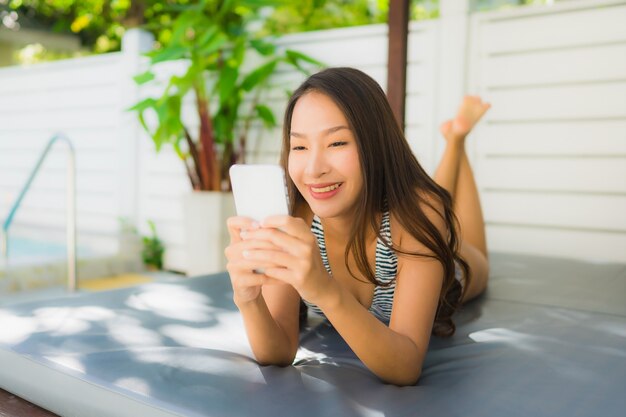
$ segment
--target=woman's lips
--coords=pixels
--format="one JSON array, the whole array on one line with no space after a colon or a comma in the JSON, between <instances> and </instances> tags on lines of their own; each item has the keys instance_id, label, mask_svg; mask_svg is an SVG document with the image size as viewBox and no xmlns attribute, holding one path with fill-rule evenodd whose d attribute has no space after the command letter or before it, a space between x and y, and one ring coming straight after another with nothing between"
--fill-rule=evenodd
<instances>
[{"instance_id":1,"label":"woman's lips","mask_svg":"<svg viewBox=\"0 0 626 417\"><path fill-rule=\"evenodd\" d=\"M327 183L323 184L317 184L308 186L311 196L316 199L327 199L332 197L337 194L340 190L343 183Z\"/></svg>"}]
</instances>

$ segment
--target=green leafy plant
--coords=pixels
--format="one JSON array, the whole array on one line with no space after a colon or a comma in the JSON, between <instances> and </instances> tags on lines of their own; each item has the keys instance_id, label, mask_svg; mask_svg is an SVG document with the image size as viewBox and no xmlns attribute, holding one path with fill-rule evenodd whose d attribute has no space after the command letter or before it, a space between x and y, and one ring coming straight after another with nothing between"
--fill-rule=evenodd
<instances>
[{"instance_id":1,"label":"green leafy plant","mask_svg":"<svg viewBox=\"0 0 626 417\"><path fill-rule=\"evenodd\" d=\"M166 61L187 60L188 66L184 74L171 76L160 97L144 99L130 109L138 112L140 122L153 139L157 152L166 144L171 145L184 164L193 190L225 191L230 189L228 170L232 164L245 162L246 140L252 121L259 120L269 129L277 124L272 110L260 101L260 94L267 85L267 81L281 63L293 67L306 74L310 65L321 67L321 63L308 56L293 50L278 51L273 37L258 37L252 29L255 23L259 26L263 8L283 3L275 0L200 0L188 5L176 7L180 13L173 22L171 40L166 48L149 53L151 69L135 77L137 84L156 83L154 66ZM183 97L192 92L199 126L198 134L193 137L188 126L181 119ZM254 51L261 62L256 67L244 72L244 63L249 51ZM145 117L147 110L156 115L156 127L149 127Z\"/></svg>"},{"instance_id":2,"label":"green leafy plant","mask_svg":"<svg viewBox=\"0 0 626 417\"><path fill-rule=\"evenodd\" d=\"M156 227L153 221L147 221L152 235L142 236L142 241L143 245L142 252L142 260L146 266L161 270L163 266L163 258L165 249L163 244L157 234Z\"/></svg>"}]
</instances>

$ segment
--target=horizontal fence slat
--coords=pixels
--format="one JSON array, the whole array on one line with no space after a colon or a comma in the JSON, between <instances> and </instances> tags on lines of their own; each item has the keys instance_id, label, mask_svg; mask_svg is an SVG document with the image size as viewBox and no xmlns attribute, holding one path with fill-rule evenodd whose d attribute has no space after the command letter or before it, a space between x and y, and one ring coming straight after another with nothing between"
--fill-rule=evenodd
<instances>
[{"instance_id":1,"label":"horizontal fence slat","mask_svg":"<svg viewBox=\"0 0 626 417\"><path fill-rule=\"evenodd\" d=\"M482 158L476 168L480 186L484 189L493 188L508 190L572 191L579 192L604 193L626 193L626 158L599 158L594 160L587 158L562 159L558 158L544 158L540 159L526 158Z\"/></svg>"},{"instance_id":2,"label":"horizontal fence slat","mask_svg":"<svg viewBox=\"0 0 626 417\"><path fill-rule=\"evenodd\" d=\"M64 90L70 88L88 87L97 84L107 84L116 83L120 80L122 54L114 53L98 56L72 59L39 64L28 67L21 66L17 67L0 68L0 97L7 97L28 92Z\"/></svg>"},{"instance_id":3,"label":"horizontal fence slat","mask_svg":"<svg viewBox=\"0 0 626 417\"><path fill-rule=\"evenodd\" d=\"M3 131L0 126L0 152L11 151L27 152L34 155L42 152L50 139L59 132L64 133L74 146L77 152L82 151L105 151L115 152L117 149L119 134L119 128L117 126L107 129L75 128L69 128L58 131L50 130L45 131L29 130ZM62 143L59 148L64 146Z\"/></svg>"},{"instance_id":4,"label":"horizontal fence slat","mask_svg":"<svg viewBox=\"0 0 626 417\"><path fill-rule=\"evenodd\" d=\"M0 114L0 126L5 130L16 130L45 129L62 131L71 128L107 129L118 126L120 117L124 114L124 110L110 106L96 107L86 109L78 107L69 112L63 109L59 109L31 114L26 113L11 115Z\"/></svg>"},{"instance_id":5,"label":"horizontal fence slat","mask_svg":"<svg viewBox=\"0 0 626 417\"><path fill-rule=\"evenodd\" d=\"M408 95L406 101L406 107L405 114L409 116L412 124L423 125L429 124L434 119L432 101L429 96L417 95Z\"/></svg>"},{"instance_id":6,"label":"horizontal fence slat","mask_svg":"<svg viewBox=\"0 0 626 417\"><path fill-rule=\"evenodd\" d=\"M116 171L119 165L118 156L115 152L98 150L90 152L82 151L76 151L75 155L76 161L76 167L79 172L97 171ZM32 169L40 156L32 152L16 151L4 151L0 153L0 166L6 168L20 172L29 173ZM39 175L45 175L46 171L61 171L67 168L68 162L67 151L60 146L50 152L43 163Z\"/></svg>"},{"instance_id":7,"label":"horizontal fence slat","mask_svg":"<svg viewBox=\"0 0 626 417\"><path fill-rule=\"evenodd\" d=\"M541 193L525 193L485 191L481 195L481 200L486 222L522 224L538 226L555 226L581 229L616 230L626 234L626 195L584 195Z\"/></svg>"},{"instance_id":8,"label":"horizontal fence slat","mask_svg":"<svg viewBox=\"0 0 626 417\"><path fill-rule=\"evenodd\" d=\"M491 122L571 120L606 118L619 118L626 119L626 81L602 84L561 86L546 88L534 88L490 91L485 98L492 103L493 107L487 115L487 120Z\"/></svg>"},{"instance_id":9,"label":"horizontal fence slat","mask_svg":"<svg viewBox=\"0 0 626 417\"><path fill-rule=\"evenodd\" d=\"M626 41L626 25L622 24L626 21L626 5L614 5L609 7L586 8L579 10L569 10L565 13L537 8L537 15L522 15L518 18L508 16L501 20L497 19L497 14L487 15L487 24L484 25L480 39L484 54L510 53L533 50L608 43L619 41Z\"/></svg>"},{"instance_id":10,"label":"horizontal fence slat","mask_svg":"<svg viewBox=\"0 0 626 417\"><path fill-rule=\"evenodd\" d=\"M77 193L84 191L93 192L113 192L118 189L117 177L113 177L108 173L99 173L87 172L76 176L76 185ZM65 192L66 186L66 174L59 172L51 172L44 176L37 176L32 184L30 193L38 189L56 190ZM21 190L27 179L27 173L16 173L9 171L0 176L0 189L4 187Z\"/></svg>"},{"instance_id":11,"label":"horizontal fence slat","mask_svg":"<svg viewBox=\"0 0 626 417\"><path fill-rule=\"evenodd\" d=\"M71 110L82 107L118 106L120 99L120 91L117 83L109 83L84 86L72 86L62 90L49 91L41 90L34 91L17 94L6 100L0 100L0 111L4 114L10 114L22 112L33 114L34 113L67 108Z\"/></svg>"},{"instance_id":12,"label":"horizontal fence slat","mask_svg":"<svg viewBox=\"0 0 626 417\"><path fill-rule=\"evenodd\" d=\"M601 261L626 263L626 234L571 230L553 229L542 227L519 227L512 225L502 225L488 224L487 229L487 238L489 250L495 252L501 252L537 255Z\"/></svg>"},{"instance_id":13,"label":"horizontal fence slat","mask_svg":"<svg viewBox=\"0 0 626 417\"><path fill-rule=\"evenodd\" d=\"M176 194L165 195L164 194L153 194L143 197L145 204L141 211L142 218L149 219L156 221L181 222L179 225L182 229L183 225L182 224L184 217L182 198L182 194L178 194L178 198L172 198L172 196L176 196Z\"/></svg>"},{"instance_id":14,"label":"horizontal fence slat","mask_svg":"<svg viewBox=\"0 0 626 417\"><path fill-rule=\"evenodd\" d=\"M626 155L626 120L601 120L597 121L540 123L495 124L479 127L480 131L476 132L479 152L484 155L558 155L562 156L573 155ZM470 141L475 139L471 136Z\"/></svg>"},{"instance_id":15,"label":"horizontal fence slat","mask_svg":"<svg viewBox=\"0 0 626 417\"><path fill-rule=\"evenodd\" d=\"M575 83L611 80L626 80L626 40L624 44L614 45L604 45L552 51L531 53L518 55L507 55L492 57L484 60L480 76L482 85L489 89L508 87L514 87L529 86L541 84L548 85L552 84Z\"/></svg>"},{"instance_id":16,"label":"horizontal fence slat","mask_svg":"<svg viewBox=\"0 0 626 417\"><path fill-rule=\"evenodd\" d=\"M77 193L76 209L78 214L87 213L91 214L106 215L116 217L117 215L118 205L113 195L101 194L93 194L82 195ZM44 209L56 211L65 211L67 207L65 193L61 192L54 193L46 190L40 190L40 191L27 194L20 206L19 211L29 209Z\"/></svg>"}]
</instances>

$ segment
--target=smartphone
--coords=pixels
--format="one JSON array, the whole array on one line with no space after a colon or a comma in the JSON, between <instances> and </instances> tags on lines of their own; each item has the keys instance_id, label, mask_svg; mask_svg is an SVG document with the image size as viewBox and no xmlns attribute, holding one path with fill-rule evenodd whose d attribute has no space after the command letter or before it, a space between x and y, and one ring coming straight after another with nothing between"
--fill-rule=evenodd
<instances>
[{"instance_id":1,"label":"smartphone","mask_svg":"<svg viewBox=\"0 0 626 417\"><path fill-rule=\"evenodd\" d=\"M251 218L259 222L270 216L277 215L289 215L289 209L288 196L284 171L279 165L268 165L234 164L229 171L237 215Z\"/></svg>"}]
</instances>

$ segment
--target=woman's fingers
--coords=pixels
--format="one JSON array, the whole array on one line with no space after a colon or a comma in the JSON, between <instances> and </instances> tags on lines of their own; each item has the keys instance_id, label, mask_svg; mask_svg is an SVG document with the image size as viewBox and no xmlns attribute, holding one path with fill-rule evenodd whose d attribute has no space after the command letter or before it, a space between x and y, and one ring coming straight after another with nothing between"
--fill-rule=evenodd
<instances>
[{"instance_id":1,"label":"woman's fingers","mask_svg":"<svg viewBox=\"0 0 626 417\"><path fill-rule=\"evenodd\" d=\"M302 239L277 229L264 228L253 231L247 232L244 236L244 241L250 240L257 241L265 241L270 243L278 249L296 256L301 252L301 247L305 244Z\"/></svg>"},{"instance_id":2,"label":"woman's fingers","mask_svg":"<svg viewBox=\"0 0 626 417\"><path fill-rule=\"evenodd\" d=\"M254 270L261 269L259 263L251 262L243 260L238 262L228 264L227 269L231 277L231 280L236 287L246 287L268 285L282 284L281 281L268 276L264 273L254 272ZM268 262L265 267L268 269L281 269L274 264Z\"/></svg>"},{"instance_id":3,"label":"woman's fingers","mask_svg":"<svg viewBox=\"0 0 626 417\"><path fill-rule=\"evenodd\" d=\"M266 258L262 259L256 259L251 257L235 261L234 262L240 270L246 270L250 271L262 269L272 267L283 267L280 263L275 262ZM250 252L253 253L254 251Z\"/></svg>"},{"instance_id":4,"label":"woman's fingers","mask_svg":"<svg viewBox=\"0 0 626 417\"><path fill-rule=\"evenodd\" d=\"M293 275L293 272L288 269L282 268L268 268L263 272L268 278L282 283L290 283Z\"/></svg>"},{"instance_id":5,"label":"woman's fingers","mask_svg":"<svg viewBox=\"0 0 626 417\"><path fill-rule=\"evenodd\" d=\"M225 253L226 257L229 261L242 259L244 257L242 255L243 251L256 250L254 249L274 250L281 250L281 249L268 240L243 240L239 242L232 243L225 249Z\"/></svg>"},{"instance_id":6,"label":"woman's fingers","mask_svg":"<svg viewBox=\"0 0 626 417\"><path fill-rule=\"evenodd\" d=\"M272 216L265 219L262 224L260 229L249 231L243 236L244 240L264 240L269 241L283 250L290 253L295 254L299 253L298 249L315 243L315 238L311 231L302 219L289 216Z\"/></svg>"},{"instance_id":7,"label":"woman's fingers","mask_svg":"<svg viewBox=\"0 0 626 417\"><path fill-rule=\"evenodd\" d=\"M264 273L244 272L238 273L238 276L235 285L236 287L241 288L254 287L266 285L274 285L285 284L280 280L269 276ZM280 268L272 268L277 270Z\"/></svg>"},{"instance_id":8,"label":"woman's fingers","mask_svg":"<svg viewBox=\"0 0 626 417\"><path fill-rule=\"evenodd\" d=\"M259 228L259 224L250 218L239 216L235 216L227 219L227 226L231 241L233 243L241 241L241 231L252 230Z\"/></svg>"},{"instance_id":9,"label":"woman's fingers","mask_svg":"<svg viewBox=\"0 0 626 417\"><path fill-rule=\"evenodd\" d=\"M296 260L293 255L283 251L267 250L247 250L243 252L243 258L250 262L263 264L264 269L277 266L283 268L290 269L294 267L294 263Z\"/></svg>"},{"instance_id":10,"label":"woman's fingers","mask_svg":"<svg viewBox=\"0 0 626 417\"><path fill-rule=\"evenodd\" d=\"M278 229L294 237L304 238L312 235L310 229L302 219L290 216L282 215L278 215L276 216L271 216L264 219L261 225L263 229L270 228Z\"/></svg>"}]
</instances>

